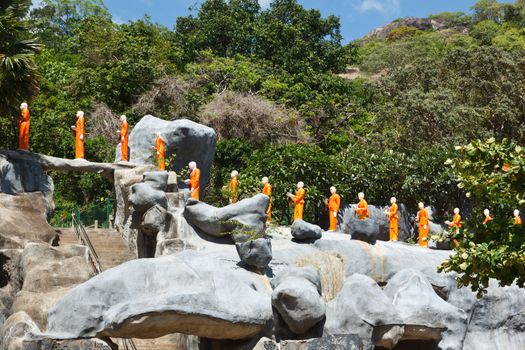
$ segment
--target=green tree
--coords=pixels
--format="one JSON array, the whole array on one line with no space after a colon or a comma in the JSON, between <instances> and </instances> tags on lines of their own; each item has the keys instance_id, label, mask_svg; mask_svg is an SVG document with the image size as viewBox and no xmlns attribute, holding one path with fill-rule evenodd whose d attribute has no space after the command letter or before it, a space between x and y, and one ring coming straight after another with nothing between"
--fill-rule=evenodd
<instances>
[{"instance_id":1,"label":"green tree","mask_svg":"<svg viewBox=\"0 0 525 350\"><path fill-rule=\"evenodd\" d=\"M448 272L455 271L459 273L458 282L461 286L469 286L480 295L485 292L491 278L497 279L501 285L508 286L515 282L522 288L525 283L525 226L515 225L511 218L514 209L525 207L525 150L520 146L505 139L498 143L493 138L486 141L476 141L462 147L458 147L459 157L448 160L458 182L458 186L466 191L473 201L474 215L467 223L464 237L456 249L456 253L443 263L440 270ZM485 208L489 208L495 219L486 225L482 224L483 218L481 214Z\"/></svg>"},{"instance_id":2,"label":"green tree","mask_svg":"<svg viewBox=\"0 0 525 350\"><path fill-rule=\"evenodd\" d=\"M0 147L11 148L16 144L16 118L12 115L18 115L18 107L21 102L31 99L38 91L39 86L37 70L34 62L35 54L41 49L28 30L28 24L26 18L31 1L27 0L7 0L0 3L0 135L4 135L0 140Z\"/></svg>"}]
</instances>

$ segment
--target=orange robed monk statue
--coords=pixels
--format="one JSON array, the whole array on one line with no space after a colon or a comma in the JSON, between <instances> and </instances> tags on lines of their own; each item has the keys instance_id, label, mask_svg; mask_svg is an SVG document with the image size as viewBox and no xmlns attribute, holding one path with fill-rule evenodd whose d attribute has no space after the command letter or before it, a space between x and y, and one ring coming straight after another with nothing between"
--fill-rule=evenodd
<instances>
[{"instance_id":1,"label":"orange robed monk statue","mask_svg":"<svg viewBox=\"0 0 525 350\"><path fill-rule=\"evenodd\" d=\"M460 208L455 208L454 210L454 214L452 222L448 221L444 223L447 224L451 230L454 236L457 236L462 225L461 222ZM459 242L454 237L453 241L455 246L459 246Z\"/></svg>"},{"instance_id":2,"label":"orange robed monk statue","mask_svg":"<svg viewBox=\"0 0 525 350\"><path fill-rule=\"evenodd\" d=\"M156 150L158 167L160 170L164 171L166 166L165 163L165 140L161 135L161 133L157 133L156 136L155 145L154 149Z\"/></svg>"},{"instance_id":3,"label":"orange robed monk statue","mask_svg":"<svg viewBox=\"0 0 525 350\"><path fill-rule=\"evenodd\" d=\"M399 217L398 212L398 208L397 201L395 197L391 197L390 201L391 203L390 209L384 212L388 216L389 220L389 240L392 241L398 241L398 221Z\"/></svg>"},{"instance_id":4,"label":"orange robed monk statue","mask_svg":"<svg viewBox=\"0 0 525 350\"><path fill-rule=\"evenodd\" d=\"M365 196L363 192L360 192L358 195L359 202L355 210L356 214L357 215L359 219L363 220L367 218L368 216L368 205L366 199L365 201Z\"/></svg>"},{"instance_id":5,"label":"orange robed monk statue","mask_svg":"<svg viewBox=\"0 0 525 350\"><path fill-rule=\"evenodd\" d=\"M484 209L484 219L483 224L485 225L489 223L489 222L493 220L492 215L491 217L489 209Z\"/></svg>"},{"instance_id":6,"label":"orange robed monk statue","mask_svg":"<svg viewBox=\"0 0 525 350\"><path fill-rule=\"evenodd\" d=\"M266 222L270 223L271 219L272 197L272 187L269 181L268 177L263 177L262 180L263 186L262 193L270 197L270 201L267 210L266 215L267 213L267 218Z\"/></svg>"},{"instance_id":7,"label":"orange robed monk statue","mask_svg":"<svg viewBox=\"0 0 525 350\"><path fill-rule=\"evenodd\" d=\"M123 116L120 116L121 125L121 129L118 131L119 135L119 141L121 144L121 160L125 161L129 161L129 157L128 140L129 136L128 133L129 127L126 116L122 115Z\"/></svg>"},{"instance_id":8,"label":"orange robed monk statue","mask_svg":"<svg viewBox=\"0 0 525 350\"><path fill-rule=\"evenodd\" d=\"M330 226L329 227L329 231L336 231L337 227L337 216L340 206L340 197L337 193L336 186L331 186L330 189L331 194L330 198L326 200L326 205L328 209Z\"/></svg>"},{"instance_id":9,"label":"orange robed monk statue","mask_svg":"<svg viewBox=\"0 0 525 350\"><path fill-rule=\"evenodd\" d=\"M85 139L84 122L84 111L78 111L76 115L77 119L76 124L70 128L74 131L75 137L75 159L84 159L84 143Z\"/></svg>"},{"instance_id":10,"label":"orange robed monk statue","mask_svg":"<svg viewBox=\"0 0 525 350\"><path fill-rule=\"evenodd\" d=\"M292 193L287 193L287 195L294 204L294 221L298 219L303 219L303 215L305 200L305 196L304 183L301 181L297 183L297 189L295 195L291 194Z\"/></svg>"},{"instance_id":11,"label":"orange robed monk statue","mask_svg":"<svg viewBox=\"0 0 525 350\"><path fill-rule=\"evenodd\" d=\"M188 166L190 171L191 171L190 175L190 179L185 180L185 184L189 184L190 190L190 197L199 200L200 182L200 169L197 168L197 166L196 162L192 161L191 161Z\"/></svg>"},{"instance_id":12,"label":"orange robed monk statue","mask_svg":"<svg viewBox=\"0 0 525 350\"><path fill-rule=\"evenodd\" d=\"M420 210L417 214L416 219L419 223L419 243L420 247L428 247L429 224L429 214L427 210L424 206L424 202L420 202L418 206Z\"/></svg>"},{"instance_id":13,"label":"orange robed monk statue","mask_svg":"<svg viewBox=\"0 0 525 350\"><path fill-rule=\"evenodd\" d=\"M29 150L29 142L30 120L30 114L27 103L23 102L20 106L21 114L18 121L19 129L19 149L24 150Z\"/></svg>"},{"instance_id":14,"label":"orange robed monk statue","mask_svg":"<svg viewBox=\"0 0 525 350\"><path fill-rule=\"evenodd\" d=\"M239 174L238 171L234 170L231 173L231 179L228 186L228 190L230 195L229 202L230 204L235 203L238 201L238 190L239 182L237 178L238 174Z\"/></svg>"},{"instance_id":15,"label":"orange robed monk statue","mask_svg":"<svg viewBox=\"0 0 525 350\"><path fill-rule=\"evenodd\" d=\"M514 224L516 225L520 225L522 224L522 220L520 216L520 211L517 209L515 209L513 213L514 215Z\"/></svg>"}]
</instances>

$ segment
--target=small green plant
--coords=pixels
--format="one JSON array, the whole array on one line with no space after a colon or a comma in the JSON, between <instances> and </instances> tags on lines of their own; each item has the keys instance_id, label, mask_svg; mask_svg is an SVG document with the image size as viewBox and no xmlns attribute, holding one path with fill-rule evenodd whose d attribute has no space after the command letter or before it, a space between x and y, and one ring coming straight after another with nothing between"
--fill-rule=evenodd
<instances>
[{"instance_id":1,"label":"small green plant","mask_svg":"<svg viewBox=\"0 0 525 350\"><path fill-rule=\"evenodd\" d=\"M222 234L223 236L236 235L242 235L247 237L247 241L252 241L261 238L265 237L265 231L257 232L253 230L247 225L244 224L237 220L223 220L219 222L221 226L226 229Z\"/></svg>"}]
</instances>

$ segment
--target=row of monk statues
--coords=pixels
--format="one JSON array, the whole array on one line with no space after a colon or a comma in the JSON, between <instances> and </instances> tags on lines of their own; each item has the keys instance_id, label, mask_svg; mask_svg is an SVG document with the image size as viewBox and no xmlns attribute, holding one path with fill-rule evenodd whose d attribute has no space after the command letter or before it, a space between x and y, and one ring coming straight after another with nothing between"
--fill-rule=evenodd
<instances>
[{"instance_id":1,"label":"row of monk statues","mask_svg":"<svg viewBox=\"0 0 525 350\"><path fill-rule=\"evenodd\" d=\"M76 115L77 119L75 125L71 126L75 139L75 159L84 159L84 143L85 139L84 112L79 110ZM30 114L28 104L24 102L20 106L21 113L19 120L19 149L28 150L29 146ZM428 247L429 225L429 214L423 202L418 203L419 209L415 219L418 224L419 242L420 247ZM341 199L337 191L333 185L330 189L331 196L325 200L329 218L329 231L337 231L337 218L341 203ZM287 193L286 195L294 207L293 220L303 219L306 193L303 182L299 180L295 194ZM200 183L200 172L195 161L191 161L188 165L189 171L189 179L185 180L190 190L189 196L199 201ZM392 197L390 201L391 205L384 213L389 220L391 241L398 241L398 230L399 212L396 198ZM121 145L121 161L129 161L129 149L128 145L129 131L129 126L125 115L120 116L121 128L116 131ZM160 133L156 133L155 144L152 148L156 152L158 169L165 171L166 167L166 141ZM231 178L227 188L229 195L229 204L236 203L239 197L239 172L234 169L231 173ZM369 217L368 206L364 193L360 192L357 197L359 201L355 208L355 214L361 221ZM454 237L458 234L462 224L459 208L455 208L452 220L444 222L450 229ZM272 187L267 177L262 177L262 193L270 197L270 203L267 209L267 222L271 222L272 199ZM519 210L515 209L513 214L514 224L518 225L522 224ZM483 224L487 224L493 220L489 210L485 208ZM454 238L453 242L457 245L458 241Z\"/></svg>"}]
</instances>

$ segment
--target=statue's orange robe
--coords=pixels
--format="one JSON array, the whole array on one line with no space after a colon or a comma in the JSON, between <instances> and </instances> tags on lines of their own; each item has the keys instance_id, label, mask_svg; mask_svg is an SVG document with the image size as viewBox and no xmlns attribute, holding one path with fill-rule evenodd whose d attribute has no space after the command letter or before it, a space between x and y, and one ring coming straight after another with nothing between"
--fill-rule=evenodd
<instances>
[{"instance_id":1,"label":"statue's orange robe","mask_svg":"<svg viewBox=\"0 0 525 350\"><path fill-rule=\"evenodd\" d=\"M155 148L156 148L158 164L158 168L161 170L165 170L165 143L161 136L157 136L156 139L156 144Z\"/></svg>"},{"instance_id":2,"label":"statue's orange robe","mask_svg":"<svg viewBox=\"0 0 525 350\"><path fill-rule=\"evenodd\" d=\"M304 188L301 188L296 191L294 198L293 196L292 201L294 204L294 221L298 219L303 219L304 206L305 202L305 192Z\"/></svg>"},{"instance_id":3,"label":"statue's orange robe","mask_svg":"<svg viewBox=\"0 0 525 350\"><path fill-rule=\"evenodd\" d=\"M228 187L230 194L229 202L232 203L236 203L238 199L238 194L237 192L239 183L237 177L233 177L230 181Z\"/></svg>"},{"instance_id":4,"label":"statue's orange robe","mask_svg":"<svg viewBox=\"0 0 525 350\"><path fill-rule=\"evenodd\" d=\"M389 233L390 231L389 237L390 241L398 241L398 222L399 218L398 211L398 206L395 202L390 206L389 211L389 228L390 226Z\"/></svg>"},{"instance_id":5,"label":"statue's orange robe","mask_svg":"<svg viewBox=\"0 0 525 350\"><path fill-rule=\"evenodd\" d=\"M333 193L329 199L328 203L329 221L330 223L329 230L334 231L337 229L337 215L340 208L340 197L337 193Z\"/></svg>"},{"instance_id":6,"label":"statue's orange robe","mask_svg":"<svg viewBox=\"0 0 525 350\"><path fill-rule=\"evenodd\" d=\"M271 217L272 199L272 188L271 184L267 183L265 184L264 184L262 192L266 195L270 197L270 200L266 214L267 214L267 222L269 222L271 221Z\"/></svg>"},{"instance_id":7,"label":"statue's orange robe","mask_svg":"<svg viewBox=\"0 0 525 350\"><path fill-rule=\"evenodd\" d=\"M454 235L456 235L461 227L461 216L458 214L454 214L453 219L449 226L454 232ZM456 247L457 245L458 247L459 243L457 239L453 239L453 242Z\"/></svg>"},{"instance_id":8,"label":"statue's orange robe","mask_svg":"<svg viewBox=\"0 0 525 350\"><path fill-rule=\"evenodd\" d=\"M200 200L199 192L200 190L200 171L197 167L191 172L190 177L190 187L191 197L197 200Z\"/></svg>"},{"instance_id":9,"label":"statue's orange robe","mask_svg":"<svg viewBox=\"0 0 525 350\"><path fill-rule=\"evenodd\" d=\"M120 135L121 149L121 160L125 161L129 161L129 157L128 142L129 135L128 134L129 126L127 121L123 121L121 125Z\"/></svg>"},{"instance_id":10,"label":"statue's orange robe","mask_svg":"<svg viewBox=\"0 0 525 350\"><path fill-rule=\"evenodd\" d=\"M368 216L368 205L365 199L361 199L357 206L356 211L356 215L362 220L366 219Z\"/></svg>"},{"instance_id":11,"label":"statue's orange robe","mask_svg":"<svg viewBox=\"0 0 525 350\"><path fill-rule=\"evenodd\" d=\"M428 247L429 224L429 218L428 211L424 208L419 211L418 215L419 223L419 245L422 247Z\"/></svg>"},{"instance_id":12,"label":"statue's orange robe","mask_svg":"<svg viewBox=\"0 0 525 350\"><path fill-rule=\"evenodd\" d=\"M75 159L84 159L84 143L85 139L84 126L84 117L83 116L77 118L75 130Z\"/></svg>"},{"instance_id":13,"label":"statue's orange robe","mask_svg":"<svg viewBox=\"0 0 525 350\"><path fill-rule=\"evenodd\" d=\"M30 114L29 109L25 108L21 110L21 115L19 119L19 149L24 150L28 150L29 148L29 141L30 119Z\"/></svg>"}]
</instances>

